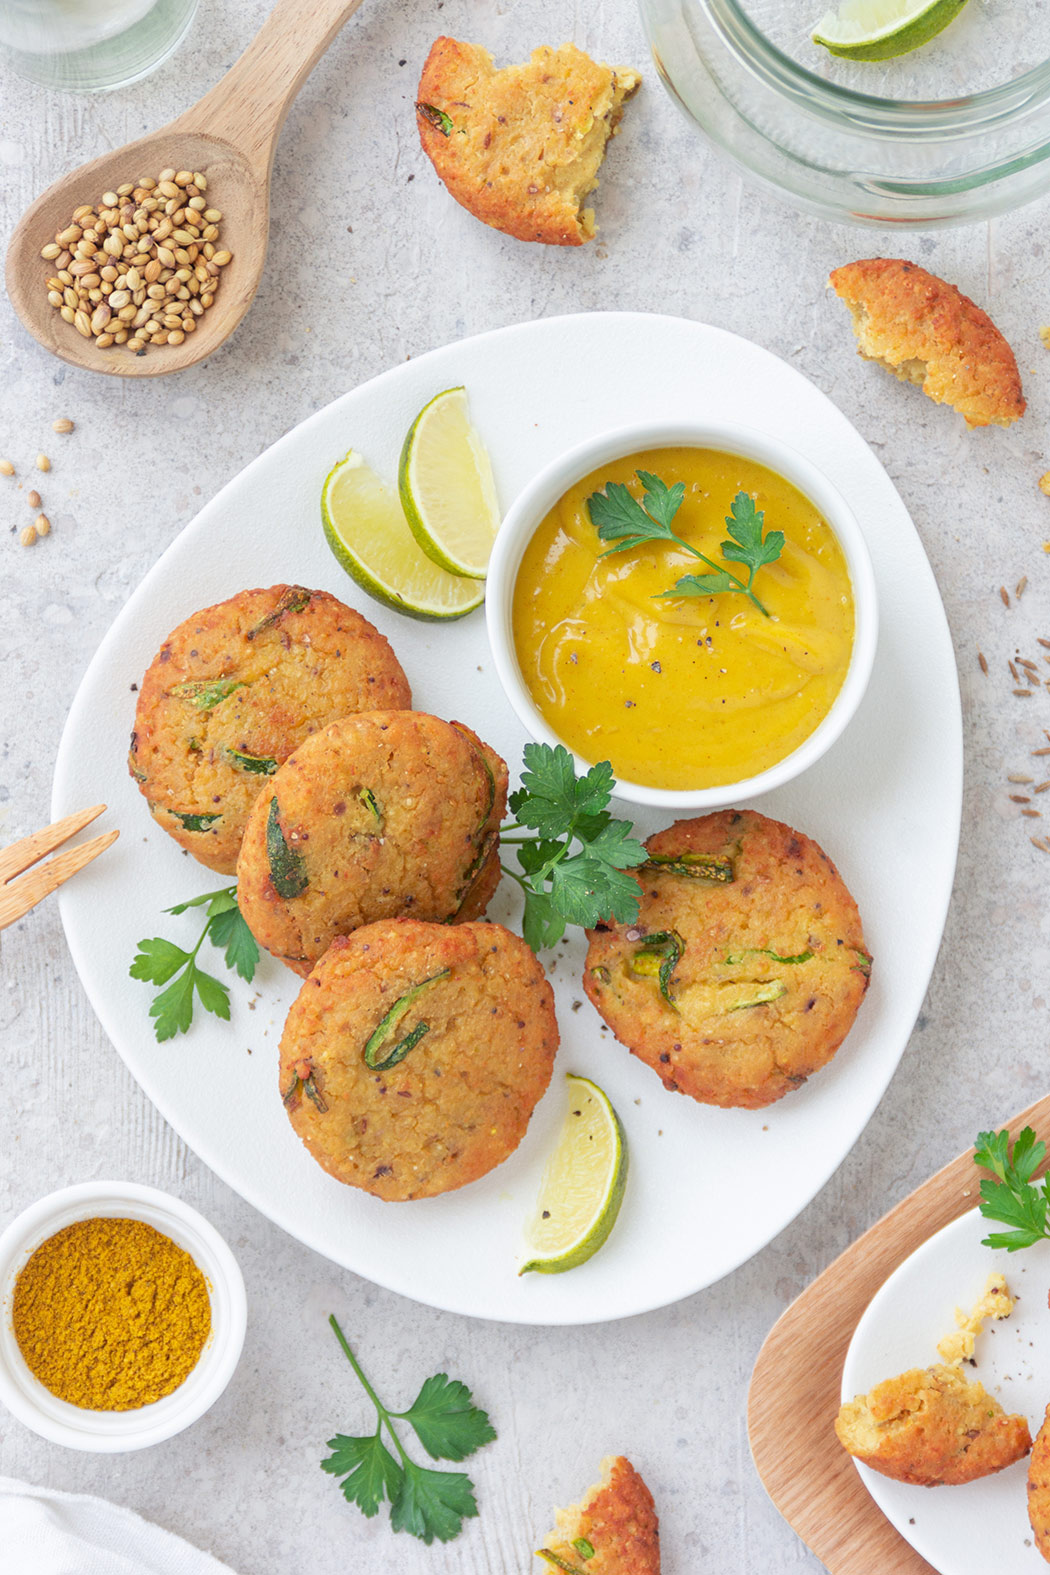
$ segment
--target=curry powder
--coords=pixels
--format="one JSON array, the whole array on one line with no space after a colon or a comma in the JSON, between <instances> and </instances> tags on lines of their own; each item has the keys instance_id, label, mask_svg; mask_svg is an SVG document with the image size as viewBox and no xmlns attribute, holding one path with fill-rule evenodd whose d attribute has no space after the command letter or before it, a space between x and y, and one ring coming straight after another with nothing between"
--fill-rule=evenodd
<instances>
[{"instance_id":1,"label":"curry powder","mask_svg":"<svg viewBox=\"0 0 1050 1575\"><path fill-rule=\"evenodd\" d=\"M176 1390L195 1366L211 1328L211 1308L205 1277L191 1256L168 1237L142 1221L123 1218L94 1218L77 1222L57 1232L36 1249L16 1279L13 1303L13 1329L23 1356L34 1375L57 1397L82 1408L109 1411L132 1410L154 1402Z\"/></svg>"}]
</instances>

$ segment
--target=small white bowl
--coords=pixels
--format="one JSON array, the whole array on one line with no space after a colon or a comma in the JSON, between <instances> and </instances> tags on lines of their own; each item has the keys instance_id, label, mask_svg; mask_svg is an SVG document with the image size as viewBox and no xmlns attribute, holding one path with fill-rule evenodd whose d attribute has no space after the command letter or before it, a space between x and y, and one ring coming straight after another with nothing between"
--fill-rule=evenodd
<instances>
[{"instance_id":1,"label":"small white bowl","mask_svg":"<svg viewBox=\"0 0 1050 1575\"><path fill-rule=\"evenodd\" d=\"M179 1199L152 1188L120 1181L95 1181L62 1188L35 1203L20 1214L0 1235L0 1399L17 1419L44 1438L71 1448L104 1453L117 1453L141 1449L174 1436L199 1418L224 1391L239 1361L246 1328L246 1298L241 1270L226 1243L202 1216ZM173 1393L156 1402L131 1411L111 1412L83 1409L57 1398L32 1374L19 1349L12 1323L15 1279L34 1251L54 1233L78 1221L101 1217L131 1218L151 1225L189 1253L205 1276L211 1301L211 1330L195 1368Z\"/></svg>"},{"instance_id":2,"label":"small white bowl","mask_svg":"<svg viewBox=\"0 0 1050 1575\"><path fill-rule=\"evenodd\" d=\"M530 695L519 666L513 638L512 620L514 587L524 552L543 518L572 485L602 465L633 453L664 447L712 448L758 462L793 483L814 505L833 530L843 550L852 584L856 625L850 665L841 688L827 715L808 738L779 763L749 778L718 786L688 790L666 790L618 778L615 793L640 805L669 810L714 810L779 787L810 767L835 742L857 710L870 677L877 643L877 600L871 559L861 529L847 502L827 478L799 453L769 433L716 423L660 422L621 428L581 444L553 461L528 484L511 506L497 536L487 576L486 617L489 638L498 677L517 716L533 738L551 745L566 744L550 727ZM578 772L593 764L574 756Z\"/></svg>"}]
</instances>

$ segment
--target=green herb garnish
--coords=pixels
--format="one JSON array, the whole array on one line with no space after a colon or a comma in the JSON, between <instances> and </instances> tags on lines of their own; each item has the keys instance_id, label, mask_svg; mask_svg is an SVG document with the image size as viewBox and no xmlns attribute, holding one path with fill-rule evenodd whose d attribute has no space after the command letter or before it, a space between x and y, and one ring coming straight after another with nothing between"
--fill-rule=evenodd
<instances>
[{"instance_id":1,"label":"green herb garnish","mask_svg":"<svg viewBox=\"0 0 1050 1575\"><path fill-rule=\"evenodd\" d=\"M364 1062L373 1070L384 1071L399 1063L420 1041L429 1030L429 1024L421 1021L380 1060L380 1054L386 1047L404 1016L419 996L440 979L448 977L451 970L446 968L414 985L396 1001L383 1017L366 1042L363 1053Z\"/></svg>"},{"instance_id":2,"label":"green herb garnish","mask_svg":"<svg viewBox=\"0 0 1050 1575\"><path fill-rule=\"evenodd\" d=\"M731 1012L747 1009L773 1002L787 993L787 987L780 979L770 981L755 981L749 995L735 1002L724 1010Z\"/></svg>"},{"instance_id":3,"label":"green herb garnish","mask_svg":"<svg viewBox=\"0 0 1050 1575\"><path fill-rule=\"evenodd\" d=\"M252 628L246 632L245 638L251 642L262 633L275 626L288 614L302 612L312 600L313 592L301 586L290 586L285 591L271 611L267 614Z\"/></svg>"},{"instance_id":4,"label":"green herb garnish","mask_svg":"<svg viewBox=\"0 0 1050 1575\"><path fill-rule=\"evenodd\" d=\"M515 820L501 829L501 842L518 845L517 858L523 874L501 866L522 887L525 897L523 936L534 952L555 945L569 923L590 927L610 919L632 923L639 914L639 892L636 880L622 872L646 862L647 852L633 836L631 822L613 819L607 810L614 782L611 764L603 760L578 778L568 749L533 742L525 746L522 785L507 801Z\"/></svg>"},{"instance_id":5,"label":"green herb garnish","mask_svg":"<svg viewBox=\"0 0 1050 1575\"><path fill-rule=\"evenodd\" d=\"M686 949L686 943L677 931L655 932L645 937L645 945L634 954L631 965L633 973L645 977L658 976L660 992L670 1005L676 1005L669 989L673 974Z\"/></svg>"},{"instance_id":6,"label":"green herb garnish","mask_svg":"<svg viewBox=\"0 0 1050 1575\"><path fill-rule=\"evenodd\" d=\"M309 884L304 860L298 852L289 846L280 823L280 812L276 793L271 801L266 826L266 846L272 884L278 896L285 900L297 898L305 892Z\"/></svg>"},{"instance_id":7,"label":"green herb garnish","mask_svg":"<svg viewBox=\"0 0 1050 1575\"><path fill-rule=\"evenodd\" d=\"M436 106L424 103L417 103L416 108L418 113L430 124L443 135L447 137L451 135L453 128L453 123L448 114Z\"/></svg>"},{"instance_id":8,"label":"green herb garnish","mask_svg":"<svg viewBox=\"0 0 1050 1575\"><path fill-rule=\"evenodd\" d=\"M173 817L178 820L185 830L196 832L207 830L216 822L222 819L221 813L184 813L171 810Z\"/></svg>"},{"instance_id":9,"label":"green herb garnish","mask_svg":"<svg viewBox=\"0 0 1050 1575\"><path fill-rule=\"evenodd\" d=\"M473 1485L467 1474L422 1468L409 1458L393 1426L393 1420L407 1421L430 1457L459 1462L497 1437L486 1412L475 1406L467 1386L441 1372L427 1379L409 1410L392 1414L382 1404L357 1361L334 1315L328 1319L350 1364L377 1411L376 1429L371 1435L352 1437L340 1434L327 1441L333 1453L321 1462L322 1470L343 1478L342 1491L349 1502L356 1504L367 1517L374 1517L385 1500L390 1499L392 1530L408 1532L429 1545L435 1540L449 1542L461 1532L463 1520L478 1515ZM384 1428L392 1441L398 1458L387 1448L383 1439Z\"/></svg>"},{"instance_id":10,"label":"green herb garnish","mask_svg":"<svg viewBox=\"0 0 1050 1575\"><path fill-rule=\"evenodd\" d=\"M616 543L603 556L621 552L646 543L663 540L673 542L708 566L711 573L681 577L670 591L659 593L661 597L704 596L725 592L742 593L768 618L769 612L751 589L757 569L778 559L786 542L782 531L772 531L763 536L764 512L756 509L754 501L746 492L739 491L732 501L730 515L724 519L731 539L720 544L724 559L744 565L749 571L746 583L673 532L671 524L683 501L685 488L680 482L669 488L659 477L644 471L635 472L643 487L643 502L637 501L624 483L610 482L587 499L587 509L602 541Z\"/></svg>"},{"instance_id":11,"label":"green herb garnish","mask_svg":"<svg viewBox=\"0 0 1050 1575\"><path fill-rule=\"evenodd\" d=\"M292 1080L282 1096L284 1106L296 1109L300 1095L304 1094L315 1106L319 1112L325 1113L328 1107L317 1085L315 1071L311 1062L301 1062L293 1071Z\"/></svg>"},{"instance_id":12,"label":"green herb garnish","mask_svg":"<svg viewBox=\"0 0 1050 1575\"><path fill-rule=\"evenodd\" d=\"M169 692L173 695L185 699L197 709L203 712L211 710L237 690L247 686L244 681L220 678L185 682L176 686Z\"/></svg>"},{"instance_id":13,"label":"green herb garnish","mask_svg":"<svg viewBox=\"0 0 1050 1575\"><path fill-rule=\"evenodd\" d=\"M741 964L749 955L764 955L783 965L801 965L812 959L815 954L812 950L806 950L798 954L787 956L779 954L769 948L749 948L737 953L727 953L724 960L727 965Z\"/></svg>"},{"instance_id":14,"label":"green herb garnish","mask_svg":"<svg viewBox=\"0 0 1050 1575\"><path fill-rule=\"evenodd\" d=\"M1047 1213L1050 1202L1050 1177L1044 1176L1039 1187L1030 1179L1046 1158L1046 1144L1037 1139L1033 1129L1025 1127L1015 1141L1011 1155L1008 1129L996 1133L983 1132L978 1135L974 1156L975 1164L992 1172L995 1179L984 1178L981 1182L979 1211L984 1217L1014 1227L1009 1231L990 1234L980 1244L996 1249L1015 1251L1029 1247L1050 1234L1047 1223Z\"/></svg>"},{"instance_id":15,"label":"green herb garnish","mask_svg":"<svg viewBox=\"0 0 1050 1575\"><path fill-rule=\"evenodd\" d=\"M232 747L227 747L225 752L228 759L232 765L250 773L270 776L275 774L278 768L278 761L272 757L263 757L250 754Z\"/></svg>"},{"instance_id":16,"label":"green herb garnish","mask_svg":"<svg viewBox=\"0 0 1050 1575\"><path fill-rule=\"evenodd\" d=\"M647 854L646 867L660 872L669 873L683 878L703 880L726 884L734 882L735 874L732 859L704 853L687 853L678 855Z\"/></svg>"},{"instance_id":17,"label":"green herb garnish","mask_svg":"<svg viewBox=\"0 0 1050 1575\"><path fill-rule=\"evenodd\" d=\"M177 916L194 907L206 905L207 919L194 948L188 952L160 936L141 940L129 971L132 978L160 985L175 981L154 998L149 1009L158 1043L187 1031L192 1020L195 994L205 1010L226 1021L230 1016L230 1000L227 986L197 966L196 958L205 938L225 952L226 965L250 983L259 960L259 948L238 907L235 885L209 892L164 911Z\"/></svg>"},{"instance_id":18,"label":"green herb garnish","mask_svg":"<svg viewBox=\"0 0 1050 1575\"><path fill-rule=\"evenodd\" d=\"M378 802L373 791L367 787L361 787L358 791L358 797L367 810L379 825L382 821L382 813L379 807Z\"/></svg>"}]
</instances>

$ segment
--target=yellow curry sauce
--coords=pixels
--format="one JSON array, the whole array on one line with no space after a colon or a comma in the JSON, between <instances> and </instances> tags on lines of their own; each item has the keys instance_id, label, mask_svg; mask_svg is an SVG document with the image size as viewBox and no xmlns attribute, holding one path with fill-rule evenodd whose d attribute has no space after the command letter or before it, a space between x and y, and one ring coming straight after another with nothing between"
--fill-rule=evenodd
<instances>
[{"instance_id":1,"label":"yellow curry sauce","mask_svg":"<svg viewBox=\"0 0 1050 1575\"><path fill-rule=\"evenodd\" d=\"M512 635L525 684L552 730L588 762L609 758L618 777L667 790L705 788L748 778L784 759L811 734L830 709L850 666L855 620L851 582L841 546L813 504L790 482L758 463L714 450L667 447L609 462L570 488L539 526L524 555L514 589ZM610 481L624 482L640 501L639 468L687 489L671 529L721 566L726 517L737 491L747 491L765 513L764 531L782 530L786 541L779 559L758 569L753 588L770 617L739 593L653 600L684 575L708 573L706 566L672 542L645 544L607 557L586 509L586 498ZM726 566L746 583L747 567L730 562Z\"/></svg>"}]
</instances>

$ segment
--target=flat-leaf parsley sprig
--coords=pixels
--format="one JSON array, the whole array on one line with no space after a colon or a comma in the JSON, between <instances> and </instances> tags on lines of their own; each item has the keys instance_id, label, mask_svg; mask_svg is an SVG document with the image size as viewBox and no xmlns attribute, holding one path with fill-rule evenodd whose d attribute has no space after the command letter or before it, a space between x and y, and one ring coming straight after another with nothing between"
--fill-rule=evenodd
<instances>
[{"instance_id":1,"label":"flat-leaf parsley sprig","mask_svg":"<svg viewBox=\"0 0 1050 1575\"><path fill-rule=\"evenodd\" d=\"M504 864L501 868L522 887L525 898L523 936L534 952L555 945L569 923L589 927L608 919L631 923L639 914L639 889L634 879L622 872L646 862L646 849L632 835L631 822L613 819L607 810L614 783L611 763L602 761L577 778L572 757L565 747L531 742L525 746L521 787L507 800L515 821L501 828L501 845L516 844L521 874Z\"/></svg>"},{"instance_id":2,"label":"flat-leaf parsley sprig","mask_svg":"<svg viewBox=\"0 0 1050 1575\"><path fill-rule=\"evenodd\" d=\"M192 1020L195 994L204 1009L227 1021L230 1016L230 998L227 986L197 965L196 959L205 938L224 951L226 965L250 983L259 960L259 948L237 905L235 885L203 894L164 911L177 916L194 907L206 906L206 922L191 952L161 937L141 940L129 971L133 978L169 987L154 998L149 1009L159 1043L187 1031Z\"/></svg>"},{"instance_id":3,"label":"flat-leaf parsley sprig","mask_svg":"<svg viewBox=\"0 0 1050 1575\"><path fill-rule=\"evenodd\" d=\"M409 1410L398 1413L388 1412L371 1386L333 1314L329 1320L344 1353L375 1408L377 1415L375 1433L354 1437L338 1434L327 1442L333 1453L321 1462L322 1470L343 1478L342 1491L368 1518L376 1515L382 1503L389 1498L392 1530L409 1532L427 1544L450 1541L460 1533L463 1519L478 1515L473 1485L466 1473L435 1470L419 1466L407 1454L393 1425L394 1420L407 1421L431 1459L461 1461L497 1436L486 1412L473 1404L470 1389L440 1372L427 1379ZM383 1439L384 1428L398 1455L396 1459Z\"/></svg>"},{"instance_id":4,"label":"flat-leaf parsley sprig","mask_svg":"<svg viewBox=\"0 0 1050 1575\"><path fill-rule=\"evenodd\" d=\"M1037 1139L1033 1129L1025 1127L1014 1142L1011 1156L1009 1131L1004 1129L997 1133L983 1132L978 1135L974 1157L977 1165L992 1172L995 1179L986 1178L981 1181L979 1211L985 1218L1011 1226L1012 1230L990 1234L981 1245L1012 1252L1032 1246L1039 1240L1050 1237L1047 1219L1050 1202L1050 1177L1044 1176L1038 1186L1030 1179L1046 1157L1046 1144Z\"/></svg>"},{"instance_id":5,"label":"flat-leaf parsley sprig","mask_svg":"<svg viewBox=\"0 0 1050 1575\"><path fill-rule=\"evenodd\" d=\"M670 591L659 593L660 597L705 596L723 592L742 593L768 618L771 614L751 589L757 569L778 559L786 542L782 531L771 531L763 535L764 514L744 490L736 493L725 521L731 539L720 544L724 559L744 565L749 570L746 582L674 533L670 526L684 499L685 485L680 482L670 487L656 475L640 470L636 474L644 489L643 502L639 502L623 483L611 482L587 499L587 509L602 541L615 543L603 556L608 556L648 542L664 540L673 542L709 567L709 574L682 576Z\"/></svg>"}]
</instances>

